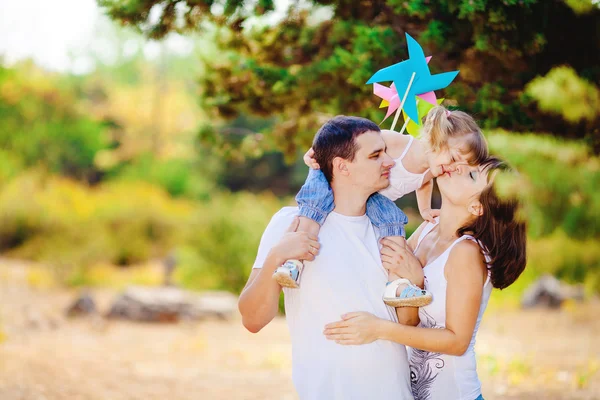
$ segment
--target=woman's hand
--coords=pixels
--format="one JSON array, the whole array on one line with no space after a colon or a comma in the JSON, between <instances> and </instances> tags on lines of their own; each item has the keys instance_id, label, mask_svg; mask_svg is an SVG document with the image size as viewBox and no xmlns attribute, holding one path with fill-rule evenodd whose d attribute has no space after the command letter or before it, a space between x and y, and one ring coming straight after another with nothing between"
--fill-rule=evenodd
<instances>
[{"instance_id":1,"label":"woman's hand","mask_svg":"<svg viewBox=\"0 0 600 400\"><path fill-rule=\"evenodd\" d=\"M336 343L344 345L354 345L367 344L379 339L379 330L381 326L386 321L366 312L353 312L342 315L342 320L337 322L331 323L325 326L324 334L328 340L334 340Z\"/></svg>"},{"instance_id":2,"label":"woman's hand","mask_svg":"<svg viewBox=\"0 0 600 400\"><path fill-rule=\"evenodd\" d=\"M320 246L317 237L305 232L296 232L299 224L299 217L295 217L292 223L288 228L280 240L271 250L272 255L274 255L281 265L286 260L292 259L313 261L318 253Z\"/></svg>"},{"instance_id":3,"label":"woman's hand","mask_svg":"<svg viewBox=\"0 0 600 400\"><path fill-rule=\"evenodd\" d=\"M308 167L315 170L320 169L319 165L314 158L314 151L311 147L305 154L303 157L303 160Z\"/></svg>"},{"instance_id":4,"label":"woman's hand","mask_svg":"<svg viewBox=\"0 0 600 400\"><path fill-rule=\"evenodd\" d=\"M423 288L424 278L423 268L420 262L407 245L403 246L387 238L384 238L380 241L383 246L381 250L381 256L383 267L392 273L400 277L408 279L414 284Z\"/></svg>"}]
</instances>

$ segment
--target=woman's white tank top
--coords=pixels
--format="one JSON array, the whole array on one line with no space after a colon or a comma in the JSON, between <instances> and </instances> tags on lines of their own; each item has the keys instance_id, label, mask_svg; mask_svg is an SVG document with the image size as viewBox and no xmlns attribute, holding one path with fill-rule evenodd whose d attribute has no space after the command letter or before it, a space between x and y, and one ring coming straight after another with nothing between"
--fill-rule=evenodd
<instances>
[{"instance_id":1,"label":"woman's white tank top","mask_svg":"<svg viewBox=\"0 0 600 400\"><path fill-rule=\"evenodd\" d=\"M409 361L411 373L411 385L415 400L475 400L481 393L481 386L476 369L476 361L474 348L476 335L483 315L492 291L492 286L489 275L483 287L483 292L478 316L473 334L467 351L461 356L455 356L425 351L417 349L409 349ZM476 241L472 236L464 235L457 239L439 256L424 267L425 281L425 288L433 294L433 300L431 304L419 309L420 327L439 329L445 328L446 318L446 293L447 283L444 273L445 265L454 246L464 240ZM417 249L423 239L437 224L437 219L435 224L428 223L423 230L418 240Z\"/></svg>"},{"instance_id":2,"label":"woman's white tank top","mask_svg":"<svg viewBox=\"0 0 600 400\"><path fill-rule=\"evenodd\" d=\"M394 201L402 197L407 194L415 191L422 186L425 176L430 169L421 174L412 173L405 168L402 161L412 146L414 139L411 135L410 137L410 141L399 158L395 160L395 164L390 171L390 185L386 188L379 191L379 193Z\"/></svg>"}]
</instances>

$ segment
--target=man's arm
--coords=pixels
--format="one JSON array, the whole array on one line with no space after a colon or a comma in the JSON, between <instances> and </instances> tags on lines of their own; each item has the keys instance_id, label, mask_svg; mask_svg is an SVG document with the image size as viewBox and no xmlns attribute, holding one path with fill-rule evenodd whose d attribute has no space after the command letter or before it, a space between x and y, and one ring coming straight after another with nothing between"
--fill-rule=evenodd
<instances>
[{"instance_id":1,"label":"man's arm","mask_svg":"<svg viewBox=\"0 0 600 400\"><path fill-rule=\"evenodd\" d=\"M271 251L267 257L262 268L256 268L252 270L247 283L242 292L239 298L238 307L241 314L244 327L253 333L257 333L273 319L277 314L281 286L271 277L277 267L286 261L278 257Z\"/></svg>"},{"instance_id":2,"label":"man's arm","mask_svg":"<svg viewBox=\"0 0 600 400\"><path fill-rule=\"evenodd\" d=\"M295 218L290 226L285 229L290 220L278 213L271 221L261 240L255 265L249 277L248 281L239 298L238 308L242 316L243 325L251 332L256 333L269 323L277 314L281 286L271 278L276 269L288 259L309 260L314 260L320 246L315 236L305 232L295 232L299 223L299 218Z\"/></svg>"}]
</instances>

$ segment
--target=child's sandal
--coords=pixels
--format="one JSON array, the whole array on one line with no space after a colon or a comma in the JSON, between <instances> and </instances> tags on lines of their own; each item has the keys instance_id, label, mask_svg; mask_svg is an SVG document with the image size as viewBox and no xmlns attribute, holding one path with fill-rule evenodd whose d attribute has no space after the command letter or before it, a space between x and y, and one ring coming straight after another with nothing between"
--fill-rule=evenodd
<instances>
[{"instance_id":1,"label":"child's sandal","mask_svg":"<svg viewBox=\"0 0 600 400\"><path fill-rule=\"evenodd\" d=\"M301 273L303 266L303 262L296 260L287 260L284 264L277 268L273 274L273 279L277 280L277 283L283 287L292 288L299 288L299 281Z\"/></svg>"},{"instance_id":2,"label":"child's sandal","mask_svg":"<svg viewBox=\"0 0 600 400\"><path fill-rule=\"evenodd\" d=\"M400 278L387 283L384 293L383 298L384 303L393 307L420 307L428 305L432 302L432 294L426 290L420 288L412 283L407 279ZM398 296L397 294L397 290L399 286L405 284L407 285Z\"/></svg>"}]
</instances>

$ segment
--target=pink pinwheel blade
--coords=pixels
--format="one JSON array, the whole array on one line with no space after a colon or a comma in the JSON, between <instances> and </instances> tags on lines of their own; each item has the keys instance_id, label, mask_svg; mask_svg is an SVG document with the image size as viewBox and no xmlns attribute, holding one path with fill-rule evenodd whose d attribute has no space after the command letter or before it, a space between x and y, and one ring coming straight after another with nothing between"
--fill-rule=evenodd
<instances>
[{"instance_id":1,"label":"pink pinwheel blade","mask_svg":"<svg viewBox=\"0 0 600 400\"><path fill-rule=\"evenodd\" d=\"M373 87L374 89L374 94L383 99L388 101L389 105L384 121L397 110L400 105L400 100L394 84L389 88L385 86L375 83Z\"/></svg>"},{"instance_id":2,"label":"pink pinwheel blade","mask_svg":"<svg viewBox=\"0 0 600 400\"><path fill-rule=\"evenodd\" d=\"M422 94L419 94L418 97L424 100L433 105L437 105L437 98L434 92L432 91Z\"/></svg>"},{"instance_id":3,"label":"pink pinwheel blade","mask_svg":"<svg viewBox=\"0 0 600 400\"><path fill-rule=\"evenodd\" d=\"M388 101L389 102L392 97L396 94L397 94L393 87L388 88L386 86L375 83L373 87L374 94L383 99Z\"/></svg>"},{"instance_id":4,"label":"pink pinwheel blade","mask_svg":"<svg viewBox=\"0 0 600 400\"><path fill-rule=\"evenodd\" d=\"M421 94L417 96L424 100L433 105L437 105L437 98L434 92L433 91ZM426 57L426 59L427 65L433 56L428 56L430 57Z\"/></svg>"}]
</instances>

